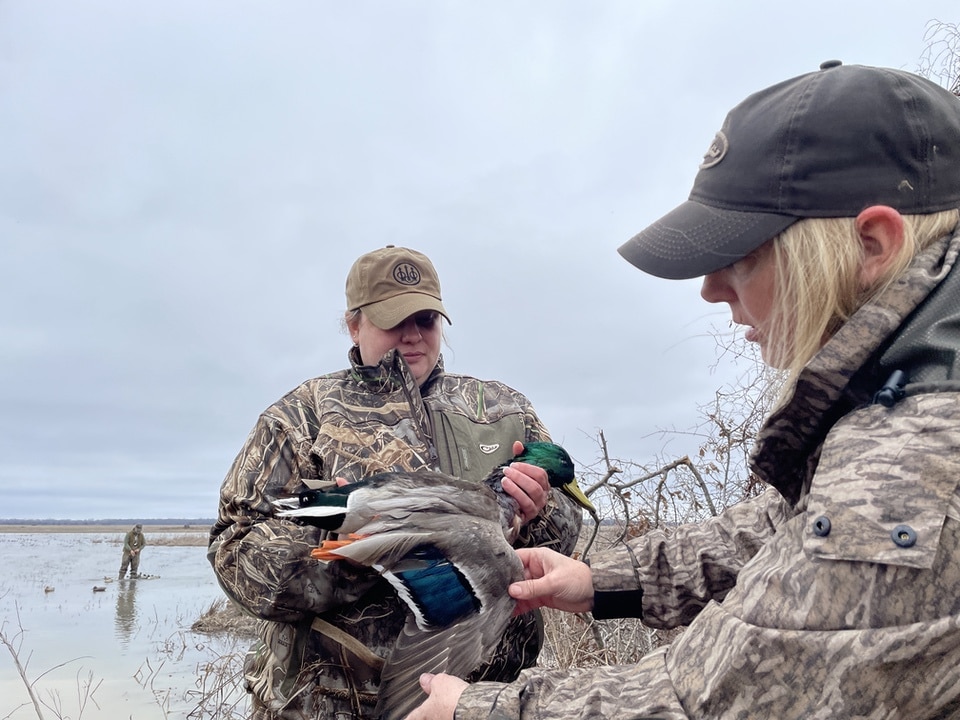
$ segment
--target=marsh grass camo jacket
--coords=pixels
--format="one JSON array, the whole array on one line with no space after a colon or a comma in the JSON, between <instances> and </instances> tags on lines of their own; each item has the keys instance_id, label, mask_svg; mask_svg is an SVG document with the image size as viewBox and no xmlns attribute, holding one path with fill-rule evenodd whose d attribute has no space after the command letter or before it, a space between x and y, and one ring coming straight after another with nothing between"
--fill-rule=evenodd
<instances>
[{"instance_id":1,"label":"marsh grass camo jacket","mask_svg":"<svg viewBox=\"0 0 960 720\"><path fill-rule=\"evenodd\" d=\"M246 657L245 677L253 696L254 718L371 718L379 680L377 662L387 655L403 625L406 610L391 587L375 572L346 563L321 563L308 555L323 539L321 530L276 517L271 502L342 477L352 482L381 471L432 469L479 482L495 467L512 460L512 442L550 439L527 398L502 383L443 372L442 359L421 389L399 354L391 351L375 366L362 366L356 347L350 350L351 368L313 379L297 387L262 414L222 484L219 517L212 529L208 557L226 594L250 614L260 618L259 640ZM513 621L493 661L473 677L508 681L535 662L542 643L542 619L537 616L520 616ZM570 555L581 527L581 510L560 493L551 491L546 508L524 528L518 546L547 546Z\"/></svg>"},{"instance_id":2,"label":"marsh grass camo jacket","mask_svg":"<svg viewBox=\"0 0 960 720\"><path fill-rule=\"evenodd\" d=\"M529 669L510 685L479 683L466 688L457 709L456 720L484 718L569 718L826 719L960 718L960 281L960 269L955 269L960 240L956 235L923 252L899 281L857 312L804 368L792 399L767 419L752 455L753 470L773 487L702 524L652 532L592 559L596 617L638 617L654 628L690 625L676 642L645 657L639 664L557 672ZM908 379L889 407L873 399L897 369Z\"/></svg>"}]
</instances>

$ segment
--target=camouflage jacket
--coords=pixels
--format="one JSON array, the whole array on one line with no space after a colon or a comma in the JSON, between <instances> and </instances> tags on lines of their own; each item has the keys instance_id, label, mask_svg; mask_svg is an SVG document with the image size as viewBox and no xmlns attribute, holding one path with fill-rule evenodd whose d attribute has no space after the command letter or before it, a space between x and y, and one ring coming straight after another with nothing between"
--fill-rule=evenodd
<instances>
[{"instance_id":1,"label":"camouflage jacket","mask_svg":"<svg viewBox=\"0 0 960 720\"><path fill-rule=\"evenodd\" d=\"M323 538L320 530L276 517L271 502L342 477L352 482L380 471L433 469L477 481L512 458L512 442L550 439L527 398L501 383L444 373L441 361L421 389L399 354L390 351L377 366L362 366L354 347L349 369L306 381L265 411L260 417L222 484L218 521L212 529L208 557L225 592L244 609L260 619L260 640L248 654L245 673L258 718L370 717L378 685L377 660L388 653L403 624L405 610L390 586L377 573L345 563L319 563L308 554ZM547 545L569 555L577 541L582 513L564 495L552 491L546 508L523 529L518 546ZM543 640L540 617L518 617L513 622L496 658L476 676L509 681L535 662Z\"/></svg>"},{"instance_id":2,"label":"camouflage jacket","mask_svg":"<svg viewBox=\"0 0 960 720\"><path fill-rule=\"evenodd\" d=\"M752 459L753 469L772 486L763 496L741 503L705 523L647 535L593 558L596 615L641 617L651 626L690 625L678 640L634 665L581 669L571 672L527 670L512 684L477 683L466 690L457 709L456 720L480 718L775 718L779 720L829 718L960 718L960 361L960 269L950 273L960 249L960 234L925 251L902 278L855 314L804 369L792 397L770 416L759 435ZM870 402L895 369L907 369L906 396L889 406Z\"/></svg>"},{"instance_id":3,"label":"camouflage jacket","mask_svg":"<svg viewBox=\"0 0 960 720\"><path fill-rule=\"evenodd\" d=\"M132 529L125 534L123 546L123 552L128 553L141 550L146 545L145 538L142 532Z\"/></svg>"}]
</instances>

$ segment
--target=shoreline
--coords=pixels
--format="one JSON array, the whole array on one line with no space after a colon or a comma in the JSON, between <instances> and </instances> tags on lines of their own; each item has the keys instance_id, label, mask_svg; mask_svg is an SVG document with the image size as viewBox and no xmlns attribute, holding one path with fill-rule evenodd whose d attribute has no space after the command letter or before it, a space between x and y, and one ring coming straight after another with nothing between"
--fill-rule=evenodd
<instances>
[{"instance_id":1,"label":"shoreline","mask_svg":"<svg viewBox=\"0 0 960 720\"><path fill-rule=\"evenodd\" d=\"M55 533L110 533L114 532L124 534L132 528L132 523L117 524L111 523L69 524L4 524L0 523L0 534ZM210 529L209 525L195 524L178 525L170 524L164 524L152 525L144 523L143 528L144 534L159 533L200 534L206 536Z\"/></svg>"}]
</instances>

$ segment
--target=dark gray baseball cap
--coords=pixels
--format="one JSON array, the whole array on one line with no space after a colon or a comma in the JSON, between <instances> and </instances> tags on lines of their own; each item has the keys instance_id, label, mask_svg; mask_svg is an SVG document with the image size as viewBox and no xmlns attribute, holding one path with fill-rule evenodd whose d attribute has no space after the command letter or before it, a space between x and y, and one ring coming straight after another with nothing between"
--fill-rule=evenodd
<instances>
[{"instance_id":1,"label":"dark gray baseball cap","mask_svg":"<svg viewBox=\"0 0 960 720\"><path fill-rule=\"evenodd\" d=\"M682 279L703 276L736 262L798 220L813 217L854 217L871 205L888 205L905 214L928 213L960 207L960 99L931 81L903 70L824 62L819 71L788 80L751 95L731 111L704 156L688 200L620 246L619 253L637 268L661 278Z\"/></svg>"}]
</instances>

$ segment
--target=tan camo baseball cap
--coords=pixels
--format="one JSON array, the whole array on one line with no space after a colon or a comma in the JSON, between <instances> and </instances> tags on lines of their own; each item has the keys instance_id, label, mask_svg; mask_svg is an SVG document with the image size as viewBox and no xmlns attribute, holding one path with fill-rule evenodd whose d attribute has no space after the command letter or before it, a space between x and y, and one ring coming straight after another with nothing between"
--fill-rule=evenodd
<instances>
[{"instance_id":1,"label":"tan camo baseball cap","mask_svg":"<svg viewBox=\"0 0 960 720\"><path fill-rule=\"evenodd\" d=\"M406 248L389 245L384 248L373 251L358 258L350 270L346 280L346 298L348 312L360 309L375 326L385 330L395 327L412 314L426 310L436 311L452 324L446 311L442 304L439 278L431 261L422 253Z\"/></svg>"}]
</instances>

